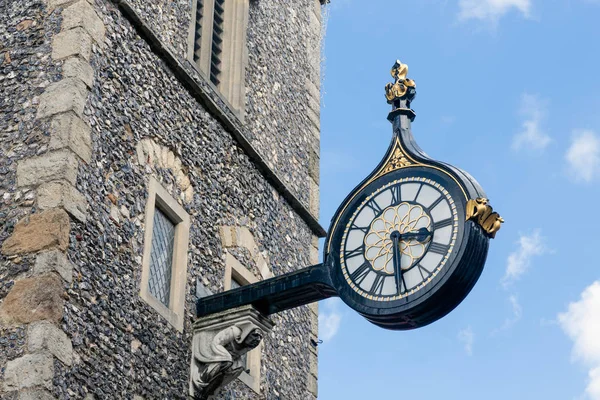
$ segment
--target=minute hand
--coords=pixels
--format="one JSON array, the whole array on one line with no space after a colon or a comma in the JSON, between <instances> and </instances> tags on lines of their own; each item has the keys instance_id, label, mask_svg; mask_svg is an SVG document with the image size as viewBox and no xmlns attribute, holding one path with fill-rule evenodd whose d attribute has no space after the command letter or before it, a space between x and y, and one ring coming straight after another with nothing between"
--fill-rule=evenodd
<instances>
[{"instance_id":1,"label":"minute hand","mask_svg":"<svg viewBox=\"0 0 600 400\"><path fill-rule=\"evenodd\" d=\"M401 265L401 258L400 241L404 239L403 235L401 235L399 231L395 231L389 236L393 242L393 261L395 277L398 294L402 293L401 292L401 284L403 280Z\"/></svg>"}]
</instances>

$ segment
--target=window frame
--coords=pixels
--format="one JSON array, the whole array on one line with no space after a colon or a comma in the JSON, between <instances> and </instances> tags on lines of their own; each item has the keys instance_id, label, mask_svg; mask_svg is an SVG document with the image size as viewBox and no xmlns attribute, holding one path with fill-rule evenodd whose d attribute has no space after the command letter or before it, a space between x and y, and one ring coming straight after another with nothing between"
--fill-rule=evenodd
<instances>
[{"instance_id":1,"label":"window frame","mask_svg":"<svg viewBox=\"0 0 600 400\"><path fill-rule=\"evenodd\" d=\"M224 291L231 290L231 282L234 280L243 285L251 284L259 281L254 274L250 271L231 254L227 252L226 257L225 268ZM256 393L260 394L260 387L261 355L263 347L262 340L259 346L247 353L247 366L250 366L250 373L243 371L238 378Z\"/></svg>"},{"instance_id":2,"label":"window frame","mask_svg":"<svg viewBox=\"0 0 600 400\"><path fill-rule=\"evenodd\" d=\"M234 113L243 121L245 106L245 70L248 62L247 31L249 16L249 0L226 0L224 11L223 32L222 37L223 41L220 62L219 84L215 85L210 78L210 67L212 52L212 45L214 6L215 0L203 0L203 7L201 37L200 56L198 60L194 60L195 54L194 49L196 34L198 0L192 0L192 6L188 39L188 49L187 58L190 64L196 69L209 85L211 85Z\"/></svg>"},{"instance_id":3,"label":"window frame","mask_svg":"<svg viewBox=\"0 0 600 400\"><path fill-rule=\"evenodd\" d=\"M150 177L148 185L148 197L145 212L145 218L144 247L142 261L142 269L139 296L163 317L171 325L180 332L183 332L185 305L185 288L187 279L187 259L190 225L190 216L185 210L154 177ZM149 286L151 249L154 226L154 215L157 208L165 214L175 226L169 302L168 307L150 293Z\"/></svg>"}]
</instances>

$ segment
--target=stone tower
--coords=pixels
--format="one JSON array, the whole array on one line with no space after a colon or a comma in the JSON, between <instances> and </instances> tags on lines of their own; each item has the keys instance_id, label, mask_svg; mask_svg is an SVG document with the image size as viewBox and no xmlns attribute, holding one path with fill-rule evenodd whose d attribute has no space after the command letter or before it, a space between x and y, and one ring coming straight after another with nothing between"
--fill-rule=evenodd
<instances>
[{"instance_id":1,"label":"stone tower","mask_svg":"<svg viewBox=\"0 0 600 400\"><path fill-rule=\"evenodd\" d=\"M22 0L0 2L0 398L12 399L188 399L190 376L191 331L197 298L318 263L318 238L326 233L319 224L319 147L321 0ZM273 315L274 329L258 348L245 355L246 371L215 398L266 399L314 399L317 395L317 304Z\"/></svg>"}]
</instances>

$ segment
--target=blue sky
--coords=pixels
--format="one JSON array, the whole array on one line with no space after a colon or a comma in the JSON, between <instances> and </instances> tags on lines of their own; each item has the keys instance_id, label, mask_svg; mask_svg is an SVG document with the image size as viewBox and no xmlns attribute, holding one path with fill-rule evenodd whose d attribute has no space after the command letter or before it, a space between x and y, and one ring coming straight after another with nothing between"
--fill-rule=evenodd
<instances>
[{"instance_id":1,"label":"blue sky","mask_svg":"<svg viewBox=\"0 0 600 400\"><path fill-rule=\"evenodd\" d=\"M391 134L383 88L391 79L388 71L397 58L410 66L409 77L417 82L417 98L412 105L418 115L412 129L418 143L430 156L457 165L475 176L486 191L493 207L507 220L491 247L484 273L468 298L447 317L418 331L390 332L371 325L335 298L320 303L320 335L319 398L323 400L344 399L489 399L600 400L600 271L598 257L600 216L594 211L600 194L600 81L598 77L600 25L600 0L419 0L401 2L389 0L331 0L325 41L321 145L321 221L325 228L343 197L375 167L387 148Z\"/></svg>"}]
</instances>

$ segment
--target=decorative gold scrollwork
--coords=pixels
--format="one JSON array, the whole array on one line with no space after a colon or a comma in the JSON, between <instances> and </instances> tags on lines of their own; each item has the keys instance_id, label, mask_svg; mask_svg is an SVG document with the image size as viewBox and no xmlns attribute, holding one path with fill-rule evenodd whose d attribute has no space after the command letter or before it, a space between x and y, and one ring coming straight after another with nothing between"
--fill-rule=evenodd
<instances>
[{"instance_id":1,"label":"decorative gold scrollwork","mask_svg":"<svg viewBox=\"0 0 600 400\"><path fill-rule=\"evenodd\" d=\"M402 64L398 59L392 68L391 72L391 76L395 79L395 83L388 83L385 87L387 100L390 102L405 95L407 92L409 87L416 87L416 83L412 80L407 78L408 70L408 64Z\"/></svg>"},{"instance_id":2,"label":"decorative gold scrollwork","mask_svg":"<svg viewBox=\"0 0 600 400\"><path fill-rule=\"evenodd\" d=\"M381 172L380 175L386 174L395 170L411 165L413 163L409 160L408 160L401 148L397 147L394 151L391 157L384 168Z\"/></svg>"},{"instance_id":3,"label":"decorative gold scrollwork","mask_svg":"<svg viewBox=\"0 0 600 400\"><path fill-rule=\"evenodd\" d=\"M490 238L494 238L497 231L501 228L501 224L505 221L497 212L493 212L493 208L488 203L488 199L484 198L478 198L474 200L472 199L467 202L466 209L466 220L472 220L478 223Z\"/></svg>"}]
</instances>

